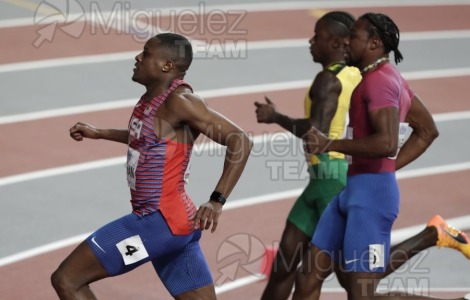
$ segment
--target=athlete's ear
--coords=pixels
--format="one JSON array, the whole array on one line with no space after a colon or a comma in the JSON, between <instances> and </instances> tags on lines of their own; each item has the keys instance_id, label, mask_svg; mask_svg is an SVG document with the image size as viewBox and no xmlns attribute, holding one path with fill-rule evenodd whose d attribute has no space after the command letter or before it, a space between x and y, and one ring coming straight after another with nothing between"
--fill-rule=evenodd
<instances>
[{"instance_id":1,"label":"athlete's ear","mask_svg":"<svg viewBox=\"0 0 470 300\"><path fill-rule=\"evenodd\" d=\"M344 44L344 40L341 38L337 37L333 39L332 44L333 48L336 49L343 46Z\"/></svg>"},{"instance_id":2,"label":"athlete's ear","mask_svg":"<svg viewBox=\"0 0 470 300\"><path fill-rule=\"evenodd\" d=\"M371 50L374 50L379 48L383 46L383 44L379 36L374 36L371 40Z\"/></svg>"},{"instance_id":3,"label":"athlete's ear","mask_svg":"<svg viewBox=\"0 0 470 300\"><path fill-rule=\"evenodd\" d=\"M169 60L167 60L164 65L162 69L163 72L167 72L171 71L174 67L175 65L173 61Z\"/></svg>"}]
</instances>

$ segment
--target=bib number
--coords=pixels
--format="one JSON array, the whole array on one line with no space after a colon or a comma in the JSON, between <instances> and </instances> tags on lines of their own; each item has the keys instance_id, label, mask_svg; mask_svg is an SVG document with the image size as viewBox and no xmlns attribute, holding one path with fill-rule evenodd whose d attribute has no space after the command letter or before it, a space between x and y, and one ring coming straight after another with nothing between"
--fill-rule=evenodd
<instances>
[{"instance_id":1,"label":"bib number","mask_svg":"<svg viewBox=\"0 0 470 300\"><path fill-rule=\"evenodd\" d=\"M373 270L377 268L383 268L385 265L384 261L385 261L384 257L385 249L383 244L373 244L369 245L369 270Z\"/></svg>"},{"instance_id":2,"label":"bib number","mask_svg":"<svg viewBox=\"0 0 470 300\"><path fill-rule=\"evenodd\" d=\"M148 257L149 256L141 239L139 235L137 235L128 238L120 242L116 245L123 258L125 266L139 261Z\"/></svg>"}]
</instances>

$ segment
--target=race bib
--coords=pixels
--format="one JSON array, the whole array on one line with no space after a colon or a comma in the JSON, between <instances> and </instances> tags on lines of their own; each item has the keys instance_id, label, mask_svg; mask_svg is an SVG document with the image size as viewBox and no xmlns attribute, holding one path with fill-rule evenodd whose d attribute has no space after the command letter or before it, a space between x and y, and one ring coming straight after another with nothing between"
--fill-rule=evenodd
<instances>
[{"instance_id":1,"label":"race bib","mask_svg":"<svg viewBox=\"0 0 470 300\"><path fill-rule=\"evenodd\" d=\"M369 247L369 270L373 270L377 268L383 268L385 265L385 252L384 245L382 244L370 244Z\"/></svg>"},{"instance_id":2,"label":"race bib","mask_svg":"<svg viewBox=\"0 0 470 300\"><path fill-rule=\"evenodd\" d=\"M132 190L136 190L136 170L137 168L140 155L140 152L136 151L130 147L128 148L127 161L127 177L128 187L132 189Z\"/></svg>"},{"instance_id":3,"label":"race bib","mask_svg":"<svg viewBox=\"0 0 470 300\"><path fill-rule=\"evenodd\" d=\"M400 150L400 149L406 141L407 139L407 135L409 127L409 124L405 122L400 122L399 127L398 135L398 139L397 154L393 157L389 157L389 159L391 159L395 160Z\"/></svg>"},{"instance_id":4,"label":"race bib","mask_svg":"<svg viewBox=\"0 0 470 300\"><path fill-rule=\"evenodd\" d=\"M125 265L128 265L139 261L149 256L141 239L139 235L137 235L128 238L120 242L116 245L123 258Z\"/></svg>"}]
</instances>

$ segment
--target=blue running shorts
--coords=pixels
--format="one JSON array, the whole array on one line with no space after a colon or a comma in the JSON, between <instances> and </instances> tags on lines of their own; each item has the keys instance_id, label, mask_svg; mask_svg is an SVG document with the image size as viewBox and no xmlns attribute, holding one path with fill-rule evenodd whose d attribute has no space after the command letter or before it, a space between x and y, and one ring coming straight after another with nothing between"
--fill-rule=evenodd
<instances>
[{"instance_id":1,"label":"blue running shorts","mask_svg":"<svg viewBox=\"0 0 470 300\"><path fill-rule=\"evenodd\" d=\"M319 223L312 239L313 244L331 256L337 265L341 267L347 272L385 272L389 260L391 229L399 211L399 188L396 180L395 173L356 174L347 178L347 185L330 203L321 217Z\"/></svg>"},{"instance_id":2,"label":"blue running shorts","mask_svg":"<svg viewBox=\"0 0 470 300\"><path fill-rule=\"evenodd\" d=\"M109 275L114 276L128 272L145 263L151 261L161 280L172 296L203 287L213 283L208 266L199 245L199 241L202 235L199 229L188 235L173 235L160 211L155 212L141 217L131 213L103 226L92 234L86 239L88 244Z\"/></svg>"}]
</instances>

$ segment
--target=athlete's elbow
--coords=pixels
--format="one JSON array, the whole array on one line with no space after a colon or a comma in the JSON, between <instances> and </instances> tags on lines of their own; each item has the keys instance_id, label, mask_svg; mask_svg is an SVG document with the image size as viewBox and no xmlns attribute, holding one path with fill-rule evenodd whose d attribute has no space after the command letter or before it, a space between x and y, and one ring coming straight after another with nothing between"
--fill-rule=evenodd
<instances>
[{"instance_id":1,"label":"athlete's elbow","mask_svg":"<svg viewBox=\"0 0 470 300\"><path fill-rule=\"evenodd\" d=\"M434 127L428 130L427 131L424 137L424 141L429 145L439 136L439 132L437 128L437 127L434 126Z\"/></svg>"},{"instance_id":2,"label":"athlete's elbow","mask_svg":"<svg viewBox=\"0 0 470 300\"><path fill-rule=\"evenodd\" d=\"M426 148L430 146L439 135L439 132L436 126L429 127L425 128L421 128L415 132L421 141L421 144Z\"/></svg>"},{"instance_id":3,"label":"athlete's elbow","mask_svg":"<svg viewBox=\"0 0 470 300\"><path fill-rule=\"evenodd\" d=\"M379 150L378 156L385 157L392 157L396 155L398 150L398 146L396 142L392 141L388 141L381 144L383 145L377 149Z\"/></svg>"},{"instance_id":4,"label":"athlete's elbow","mask_svg":"<svg viewBox=\"0 0 470 300\"><path fill-rule=\"evenodd\" d=\"M396 156L398 149L397 147L393 148L391 147L389 148L385 150L384 149L384 153L383 156L386 157L392 157Z\"/></svg>"},{"instance_id":5,"label":"athlete's elbow","mask_svg":"<svg viewBox=\"0 0 470 300\"><path fill-rule=\"evenodd\" d=\"M253 141L247 136L246 137L248 141L248 146L251 153L251 151L254 145Z\"/></svg>"},{"instance_id":6,"label":"athlete's elbow","mask_svg":"<svg viewBox=\"0 0 470 300\"><path fill-rule=\"evenodd\" d=\"M227 145L230 150L234 153L238 153L241 157L247 158L250 154L253 147L253 143L252 141L245 132L242 131L238 133L240 134L233 135L228 144Z\"/></svg>"},{"instance_id":7,"label":"athlete's elbow","mask_svg":"<svg viewBox=\"0 0 470 300\"><path fill-rule=\"evenodd\" d=\"M253 141L248 137L246 133L243 133L243 145L246 145L245 149L246 153L247 158L251 152L254 145Z\"/></svg>"}]
</instances>

